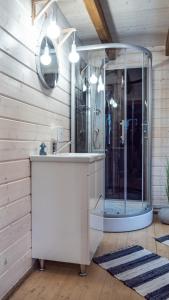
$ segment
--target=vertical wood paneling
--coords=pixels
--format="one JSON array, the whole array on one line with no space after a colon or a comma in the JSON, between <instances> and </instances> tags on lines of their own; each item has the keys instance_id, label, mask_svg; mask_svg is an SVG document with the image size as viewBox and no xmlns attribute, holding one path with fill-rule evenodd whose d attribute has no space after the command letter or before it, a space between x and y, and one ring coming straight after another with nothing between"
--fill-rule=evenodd
<instances>
[{"instance_id":1,"label":"vertical wood paneling","mask_svg":"<svg viewBox=\"0 0 169 300\"><path fill-rule=\"evenodd\" d=\"M31 210L30 165L29 156L39 152L39 146L42 141L46 143L50 152L51 140L53 137L52 127L59 126L63 127L63 140L68 141L70 137L70 65L68 61L67 56L69 46L67 42L59 55L59 65L60 75L56 88L50 91L43 88L36 73L35 54L36 46L40 36L41 25L32 26L31 13L31 0L12 0L0 1L0 33L1 37L0 50L0 162L0 299L6 294L29 269L32 263L31 254ZM61 12L57 11L57 20L62 28L69 27ZM56 4L53 6L57 9ZM69 151L69 147L65 150Z\"/></svg>"}]
</instances>

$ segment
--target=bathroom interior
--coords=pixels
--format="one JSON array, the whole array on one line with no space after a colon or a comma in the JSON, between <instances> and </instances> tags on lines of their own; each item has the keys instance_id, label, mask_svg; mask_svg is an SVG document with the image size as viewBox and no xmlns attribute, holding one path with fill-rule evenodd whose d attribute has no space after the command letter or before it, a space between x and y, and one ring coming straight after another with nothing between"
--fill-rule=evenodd
<instances>
[{"instance_id":1,"label":"bathroom interior","mask_svg":"<svg viewBox=\"0 0 169 300\"><path fill-rule=\"evenodd\" d=\"M162 300L169 299L169 179L169 134L169 0L104 0L5 0L0 0L0 29L1 33L0 50L0 299L21 300L80 300L139 299Z\"/></svg>"}]
</instances>

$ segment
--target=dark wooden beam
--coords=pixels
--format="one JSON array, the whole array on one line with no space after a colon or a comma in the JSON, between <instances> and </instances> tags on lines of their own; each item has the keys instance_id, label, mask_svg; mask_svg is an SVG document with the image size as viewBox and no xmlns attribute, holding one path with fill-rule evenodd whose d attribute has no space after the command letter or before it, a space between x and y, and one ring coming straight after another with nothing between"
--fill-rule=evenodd
<instances>
[{"instance_id":1,"label":"dark wooden beam","mask_svg":"<svg viewBox=\"0 0 169 300\"><path fill-rule=\"evenodd\" d=\"M168 28L168 32L166 40L166 56L169 56L169 30Z\"/></svg>"},{"instance_id":2,"label":"dark wooden beam","mask_svg":"<svg viewBox=\"0 0 169 300\"><path fill-rule=\"evenodd\" d=\"M84 3L88 12L89 15L93 23L100 40L103 43L112 43L113 41L112 37L109 30L104 13L103 11L99 0L84 0ZM111 49L106 51L107 55L108 55L109 59L114 59L115 55L115 53L113 49Z\"/></svg>"}]
</instances>

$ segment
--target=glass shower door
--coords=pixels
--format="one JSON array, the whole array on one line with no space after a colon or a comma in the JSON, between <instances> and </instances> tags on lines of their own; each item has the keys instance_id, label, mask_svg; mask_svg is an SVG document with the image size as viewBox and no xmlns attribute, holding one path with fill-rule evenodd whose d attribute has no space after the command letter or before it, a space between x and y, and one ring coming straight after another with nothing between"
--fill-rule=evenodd
<instances>
[{"instance_id":1,"label":"glass shower door","mask_svg":"<svg viewBox=\"0 0 169 300\"><path fill-rule=\"evenodd\" d=\"M147 210L150 206L150 202L151 186L150 177L151 179L150 172L151 168L150 167L150 163L149 159L150 155L149 151L150 147L149 142L150 144L151 140L149 137L150 131L150 118L150 107L148 104L148 100L151 96L149 95L150 91L149 87L151 83L149 82L150 80L149 76L151 71L151 66L149 65L150 63L148 56L145 53L143 56L142 78L143 81L142 86L142 139L142 149L143 153L142 168L142 203Z\"/></svg>"},{"instance_id":2,"label":"glass shower door","mask_svg":"<svg viewBox=\"0 0 169 300\"><path fill-rule=\"evenodd\" d=\"M94 213L102 215L104 213L105 231L125 231L131 228L138 229L143 227L138 224L128 224L133 216L137 218L138 215L146 218L145 226L150 224L151 220L151 129L151 53L144 48L120 44L112 44L112 49L100 45L96 46L80 47L81 55L81 59L72 72L72 112L72 120L76 119L76 123L72 122L72 150L78 152L105 152L106 157L105 162L105 204L103 212L100 208ZM116 221L119 216L122 221L120 228L117 226L121 221ZM77 110L73 109L74 104Z\"/></svg>"},{"instance_id":3,"label":"glass shower door","mask_svg":"<svg viewBox=\"0 0 169 300\"><path fill-rule=\"evenodd\" d=\"M124 201L125 197L126 186L125 153L125 146L126 148L125 139L126 136L125 131L125 123L126 125L125 116L125 93L124 95L125 87L125 79L124 81L125 72L123 68L118 70L106 70L106 88L105 99L106 103L105 112L105 137L106 135L105 144L106 159L105 164L106 164L105 168L106 172L105 177L106 187L106 199L113 199L113 206L111 200L106 202L106 210L107 214L125 214L125 205Z\"/></svg>"},{"instance_id":4,"label":"glass shower door","mask_svg":"<svg viewBox=\"0 0 169 300\"><path fill-rule=\"evenodd\" d=\"M148 174L149 167L148 158L148 123L147 84L148 71L147 64L147 57L139 54L135 51L135 61L133 62L130 57L131 53L128 51L119 54L119 64L112 63L108 65L106 72L106 90L105 99L106 103L105 116L105 131L106 139L105 143L106 161L105 185L106 189L105 214L107 217L118 216L137 215L148 210L148 186L151 186L148 182L149 175Z\"/></svg>"}]
</instances>

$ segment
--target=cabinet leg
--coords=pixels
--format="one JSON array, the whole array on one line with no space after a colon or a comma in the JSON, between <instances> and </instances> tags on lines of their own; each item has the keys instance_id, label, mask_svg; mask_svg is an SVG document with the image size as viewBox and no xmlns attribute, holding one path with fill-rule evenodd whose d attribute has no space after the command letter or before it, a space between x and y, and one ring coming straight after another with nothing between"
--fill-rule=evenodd
<instances>
[{"instance_id":1,"label":"cabinet leg","mask_svg":"<svg viewBox=\"0 0 169 300\"><path fill-rule=\"evenodd\" d=\"M79 275L83 277L86 276L87 276L87 270L86 265L82 265L81 263L80 268L80 274Z\"/></svg>"},{"instance_id":2,"label":"cabinet leg","mask_svg":"<svg viewBox=\"0 0 169 300\"><path fill-rule=\"evenodd\" d=\"M40 267L40 271L44 271L45 269L44 264L45 266L45 261L43 259L39 259Z\"/></svg>"}]
</instances>

